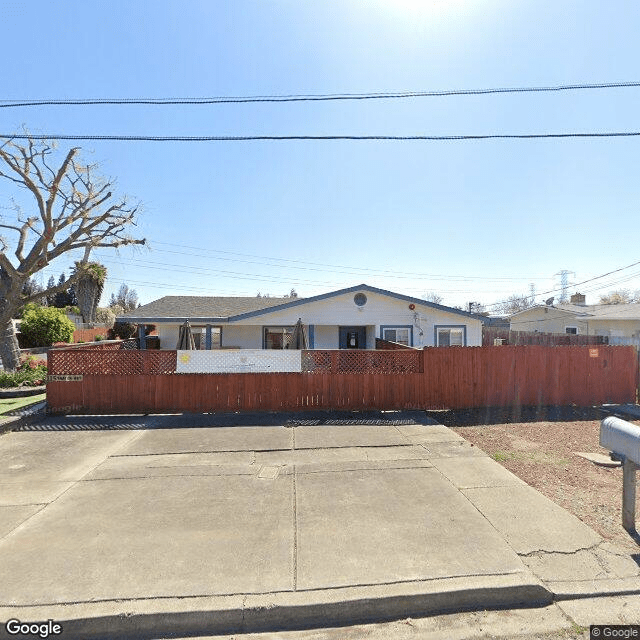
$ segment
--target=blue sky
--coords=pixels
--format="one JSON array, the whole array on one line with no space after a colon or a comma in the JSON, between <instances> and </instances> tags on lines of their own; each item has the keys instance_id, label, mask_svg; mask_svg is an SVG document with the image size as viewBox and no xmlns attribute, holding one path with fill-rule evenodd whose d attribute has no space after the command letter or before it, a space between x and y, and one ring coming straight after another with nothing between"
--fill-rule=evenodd
<instances>
[{"instance_id":1,"label":"blue sky","mask_svg":"<svg viewBox=\"0 0 640 640\"><path fill-rule=\"evenodd\" d=\"M142 303L167 295L284 295L294 288L302 297L364 282L417 297L435 291L451 306L478 300L488 305L535 286L540 301L559 288L559 270L571 270L570 280L577 283L638 261L637 213L640 191L640 138L613 139L426 142L303 141L176 143L90 141L79 143L86 157L101 164L102 174L117 178L119 190L144 203L136 232L150 240L148 249L97 254L110 271L103 301L124 281L137 290ZM192 97L420 91L638 81L640 5L633 1L399 0L247 0L63 2L5 0L0 8L5 54L0 61L2 99ZM211 135L363 134L428 135L617 131L640 131L640 87L602 90L360 101L179 106L51 106L0 109L0 134L12 134L25 126L36 134ZM640 289L640 265L579 287L589 302L616 288ZM68 260L48 266L43 280L68 268ZM0 207L14 194L8 183L0 183Z\"/></svg>"}]
</instances>

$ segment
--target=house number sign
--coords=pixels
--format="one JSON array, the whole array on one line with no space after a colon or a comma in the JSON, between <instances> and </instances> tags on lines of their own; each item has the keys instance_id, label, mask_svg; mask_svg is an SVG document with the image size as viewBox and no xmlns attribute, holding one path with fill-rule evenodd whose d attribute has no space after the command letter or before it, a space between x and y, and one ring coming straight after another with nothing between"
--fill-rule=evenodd
<instances>
[{"instance_id":1,"label":"house number sign","mask_svg":"<svg viewBox=\"0 0 640 640\"><path fill-rule=\"evenodd\" d=\"M83 375L47 375L47 382L56 382L83 381Z\"/></svg>"}]
</instances>

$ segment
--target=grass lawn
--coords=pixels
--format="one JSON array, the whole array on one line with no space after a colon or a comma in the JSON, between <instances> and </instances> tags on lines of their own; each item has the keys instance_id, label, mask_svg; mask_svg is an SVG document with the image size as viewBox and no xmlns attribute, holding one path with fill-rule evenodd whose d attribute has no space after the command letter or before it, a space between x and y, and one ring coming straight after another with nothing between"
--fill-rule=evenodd
<instances>
[{"instance_id":1,"label":"grass lawn","mask_svg":"<svg viewBox=\"0 0 640 640\"><path fill-rule=\"evenodd\" d=\"M0 399L0 416L5 415L10 412L42 401L46 399L46 393L44 393L33 396L18 398L8 398Z\"/></svg>"}]
</instances>

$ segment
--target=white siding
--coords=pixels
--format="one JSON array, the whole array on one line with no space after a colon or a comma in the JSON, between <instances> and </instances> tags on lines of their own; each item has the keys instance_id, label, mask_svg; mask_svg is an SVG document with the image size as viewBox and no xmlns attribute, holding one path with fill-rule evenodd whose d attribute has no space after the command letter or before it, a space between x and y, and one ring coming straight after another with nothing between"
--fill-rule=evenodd
<instances>
[{"instance_id":1,"label":"white siding","mask_svg":"<svg viewBox=\"0 0 640 640\"><path fill-rule=\"evenodd\" d=\"M640 335L640 321L636 320L608 320L589 320L589 332L594 335L600 335L613 337L636 338Z\"/></svg>"},{"instance_id":2,"label":"white siding","mask_svg":"<svg viewBox=\"0 0 640 640\"><path fill-rule=\"evenodd\" d=\"M438 325L467 326L467 346L480 346L482 342L482 326L480 321L462 315L441 310L417 303L414 310L410 309L407 301L367 291L363 291L367 297L367 304L359 308L354 302L354 292L292 307L282 310L257 315L235 322L231 326L258 324L262 326L292 326L300 318L305 325L315 324L314 347L318 349L327 348L338 348L338 326L367 326L367 348L375 348L375 337L381 337L381 327L400 327L411 326L413 330L413 347L434 346L434 327Z\"/></svg>"},{"instance_id":3,"label":"white siding","mask_svg":"<svg viewBox=\"0 0 640 640\"><path fill-rule=\"evenodd\" d=\"M222 324L222 348L229 348L256 349L262 349L262 330L261 326L235 325L237 324Z\"/></svg>"},{"instance_id":4,"label":"white siding","mask_svg":"<svg viewBox=\"0 0 640 640\"><path fill-rule=\"evenodd\" d=\"M482 342L482 326L480 321L463 315L415 303L415 309L410 309L407 301L363 290L368 302L361 308L354 303L354 292L294 306L287 309L254 315L232 323L222 323L222 348L262 349L263 345L263 327L268 326L293 326L300 317L305 325L314 325L314 349L336 349L339 345L339 326L367 326L367 348L375 348L375 339L382 337L382 327L412 327L413 347L434 346L434 332L436 326L466 326L467 346L480 346ZM176 349L179 325L165 325L157 323L162 349Z\"/></svg>"},{"instance_id":5,"label":"white siding","mask_svg":"<svg viewBox=\"0 0 640 640\"><path fill-rule=\"evenodd\" d=\"M166 350L175 350L177 346L179 334L179 324L172 324L156 323L157 332L160 340L160 348Z\"/></svg>"},{"instance_id":6,"label":"white siding","mask_svg":"<svg viewBox=\"0 0 640 640\"><path fill-rule=\"evenodd\" d=\"M337 326L315 325L314 330L314 349L337 349L339 341L339 332Z\"/></svg>"}]
</instances>

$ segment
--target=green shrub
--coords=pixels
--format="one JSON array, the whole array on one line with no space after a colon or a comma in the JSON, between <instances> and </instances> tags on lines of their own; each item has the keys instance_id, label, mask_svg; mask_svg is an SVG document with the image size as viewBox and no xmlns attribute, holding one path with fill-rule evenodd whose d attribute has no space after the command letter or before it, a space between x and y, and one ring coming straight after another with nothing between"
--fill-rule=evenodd
<instances>
[{"instance_id":1,"label":"green shrub","mask_svg":"<svg viewBox=\"0 0 640 640\"><path fill-rule=\"evenodd\" d=\"M29 312L30 311L38 310L39 309L43 306L35 302L29 302L20 310L18 314L20 318L24 318L25 314Z\"/></svg>"},{"instance_id":2,"label":"green shrub","mask_svg":"<svg viewBox=\"0 0 640 640\"><path fill-rule=\"evenodd\" d=\"M23 360L15 372L0 372L0 388L5 388L27 386L31 387L45 384L47 375L47 366L45 361L34 356L29 356Z\"/></svg>"},{"instance_id":3,"label":"green shrub","mask_svg":"<svg viewBox=\"0 0 640 640\"><path fill-rule=\"evenodd\" d=\"M100 341L104 340L104 336L102 335L97 335L94 337L94 341Z\"/></svg>"},{"instance_id":4,"label":"green shrub","mask_svg":"<svg viewBox=\"0 0 640 640\"><path fill-rule=\"evenodd\" d=\"M68 318L63 310L51 307L38 307L40 308L30 309L24 314L20 330L27 340L33 345L38 347L43 346L50 346L56 342L63 342L67 343L71 341L75 328L74 324Z\"/></svg>"}]
</instances>

